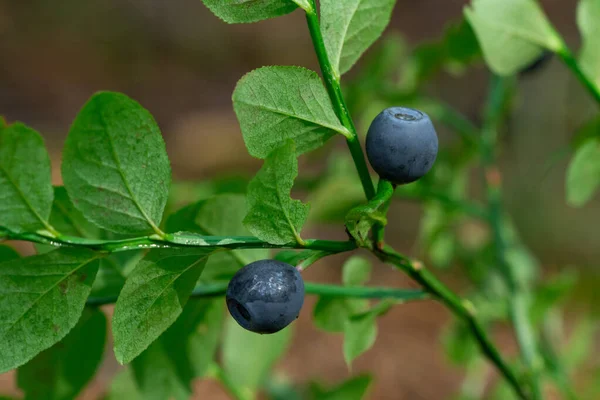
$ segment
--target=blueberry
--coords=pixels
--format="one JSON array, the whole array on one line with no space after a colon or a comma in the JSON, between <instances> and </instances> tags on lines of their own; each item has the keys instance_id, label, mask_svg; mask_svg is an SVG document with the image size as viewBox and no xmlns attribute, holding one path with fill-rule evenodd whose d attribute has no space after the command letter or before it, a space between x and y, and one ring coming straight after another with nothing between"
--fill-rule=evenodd
<instances>
[{"instance_id":1,"label":"blueberry","mask_svg":"<svg viewBox=\"0 0 600 400\"><path fill-rule=\"evenodd\" d=\"M373 168L381 178L388 180L396 184L403 184L415 181L425 175L430 169L435 161L438 150L438 138L430 118L423 112L413 109L401 107L393 107L384 110L373 120L368 131L366 142L366 148L367 156Z\"/></svg>"},{"instance_id":2,"label":"blueberry","mask_svg":"<svg viewBox=\"0 0 600 400\"><path fill-rule=\"evenodd\" d=\"M263 334L277 332L284 328L297 318L304 302L304 282L298 270L289 264L274 260L260 260L247 265L236 273L228 285L226 296L227 306L232 317L244 328L250 331Z\"/></svg>"}]
</instances>

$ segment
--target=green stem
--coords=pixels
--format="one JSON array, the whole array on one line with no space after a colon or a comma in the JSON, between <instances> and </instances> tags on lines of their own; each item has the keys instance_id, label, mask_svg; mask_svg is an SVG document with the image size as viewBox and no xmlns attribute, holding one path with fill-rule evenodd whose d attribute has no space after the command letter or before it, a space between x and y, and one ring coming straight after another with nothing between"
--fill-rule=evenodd
<instances>
[{"instance_id":1,"label":"green stem","mask_svg":"<svg viewBox=\"0 0 600 400\"><path fill-rule=\"evenodd\" d=\"M291 243L280 245L276 245L265 242L255 237L233 236L226 237L212 236L207 236L191 233L165 234L164 238L155 235L118 240L101 240L87 239L60 235L56 238L43 235L39 233L33 233L25 232L19 233L0 227L0 238L45 244L57 247L81 247L109 253L115 252L148 249L163 248L208 247L232 249L284 248L319 250L326 251L334 254L353 250L357 248L355 243L351 241L336 241L313 239L304 239L303 244Z\"/></svg>"},{"instance_id":2,"label":"green stem","mask_svg":"<svg viewBox=\"0 0 600 400\"><path fill-rule=\"evenodd\" d=\"M402 301L411 301L427 299L429 295L421 290L405 289L399 289L383 287L352 287L324 284L305 282L305 292L310 295L314 295L326 297L338 297L368 299L390 299ZM193 298L203 298L220 297L225 295L227 290L228 282L203 284L196 287L190 296ZM90 297L87 301L87 306L101 306L116 303L118 295L99 298Z\"/></svg>"},{"instance_id":3,"label":"green stem","mask_svg":"<svg viewBox=\"0 0 600 400\"><path fill-rule=\"evenodd\" d=\"M316 4L314 0L309 0L311 5L311 9L306 11L306 18L308 27L324 80L326 88L333 106L335 112L343 126L350 132L346 138L347 143L358 173L366 196L369 200L375 196L375 188L371 179L366 161L355 127L348 110L341 90L339 73L335 71L329 59L321 31L319 19Z\"/></svg>"},{"instance_id":4,"label":"green stem","mask_svg":"<svg viewBox=\"0 0 600 400\"><path fill-rule=\"evenodd\" d=\"M557 51L557 55L561 58L566 65L573 73L579 81L600 106L600 89L584 72L581 68L575 57L566 44L561 38L561 48Z\"/></svg>"},{"instance_id":5,"label":"green stem","mask_svg":"<svg viewBox=\"0 0 600 400\"><path fill-rule=\"evenodd\" d=\"M536 338L528 316L528 311L530 304L527 293L517 280L515 271L506 258L506 250L507 244L503 232L503 212L501 190L501 175L496 164L494 151L496 147L498 131L504 115L505 103L508 96L509 85L505 79L494 76L491 82L483 129L481 146L482 162L485 174L484 181L487 197L489 213L489 222L492 232L497 262L502 272L510 293L508 300L510 316L515 329L516 338L519 346L522 358L530 373L529 380L533 399L538 400L542 398L538 357Z\"/></svg>"},{"instance_id":6,"label":"green stem","mask_svg":"<svg viewBox=\"0 0 600 400\"><path fill-rule=\"evenodd\" d=\"M475 307L469 301L461 299L448 288L420 263L412 261L396 252L392 249L386 246L383 250L375 250L375 254L384 262L392 264L404 272L421 285L423 289L449 308L456 315L464 320L467 324L483 353L505 378L519 397L524 400L528 398L515 373L511 368L503 359L496 347L488 336L482 325L477 319Z\"/></svg>"},{"instance_id":7,"label":"green stem","mask_svg":"<svg viewBox=\"0 0 600 400\"><path fill-rule=\"evenodd\" d=\"M395 187L392 183L384 179L380 179L378 185L377 194L375 198L377 198L380 204L377 207L382 214L387 215L388 210L390 206L392 198L394 193ZM373 234L375 245L380 248L383 248L384 244L385 227L381 224L376 224L373 228Z\"/></svg>"}]
</instances>

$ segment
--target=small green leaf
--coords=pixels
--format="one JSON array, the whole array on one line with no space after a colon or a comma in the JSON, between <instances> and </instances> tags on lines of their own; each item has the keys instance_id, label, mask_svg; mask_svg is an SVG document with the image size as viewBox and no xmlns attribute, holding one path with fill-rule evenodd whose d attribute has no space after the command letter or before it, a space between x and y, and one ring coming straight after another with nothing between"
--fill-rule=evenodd
<instances>
[{"instance_id":1,"label":"small green leaf","mask_svg":"<svg viewBox=\"0 0 600 400\"><path fill-rule=\"evenodd\" d=\"M0 245L0 263L3 262L13 260L20 258L20 254L15 250L11 247L6 245Z\"/></svg>"},{"instance_id":2,"label":"small green leaf","mask_svg":"<svg viewBox=\"0 0 600 400\"><path fill-rule=\"evenodd\" d=\"M272 152L292 139L297 143L296 153L300 154L313 150L321 146L336 133L348 135L347 129L343 127L336 116L326 90L320 78L315 72L303 68L278 66L259 68L247 74L239 81L233 94L234 107L248 151L252 156L264 159Z\"/></svg>"},{"instance_id":3,"label":"small green leaf","mask_svg":"<svg viewBox=\"0 0 600 400\"><path fill-rule=\"evenodd\" d=\"M80 111L71 128L66 141L63 155L62 172L65 187L76 208L89 220L103 228L117 233L138 234L153 232L160 234L159 226L168 195L171 178L171 170L164 143L159 129L151 114L138 103L122 94L109 92L101 92L94 95Z\"/></svg>"},{"instance_id":4,"label":"small green leaf","mask_svg":"<svg viewBox=\"0 0 600 400\"><path fill-rule=\"evenodd\" d=\"M191 397L193 379L203 376L214 359L219 342L224 314L223 301L219 300L190 300L186 305L183 312L174 324L168 329L146 350L132 362L133 371L140 390L145 399L153 399L160 400L173 398L178 399L187 399Z\"/></svg>"},{"instance_id":5,"label":"small green leaf","mask_svg":"<svg viewBox=\"0 0 600 400\"><path fill-rule=\"evenodd\" d=\"M543 11L535 0L472 0L471 5L465 8L465 15L475 32L483 51L484 57L490 68L499 75L509 75L514 74L534 61L543 53L544 49L557 52L561 47L561 40L548 20Z\"/></svg>"},{"instance_id":6,"label":"small green leaf","mask_svg":"<svg viewBox=\"0 0 600 400\"><path fill-rule=\"evenodd\" d=\"M124 399L131 400L145 400L138 388L135 379L132 368L125 368L118 373L111 383L110 388L104 400L120 400Z\"/></svg>"},{"instance_id":7,"label":"small green leaf","mask_svg":"<svg viewBox=\"0 0 600 400\"><path fill-rule=\"evenodd\" d=\"M377 335L377 317L384 315L394 304L393 302L384 300L379 302L367 312L362 314L353 316L345 323L344 332L344 337L343 352L346 363L349 367L353 360L368 350L374 345Z\"/></svg>"},{"instance_id":8,"label":"small green leaf","mask_svg":"<svg viewBox=\"0 0 600 400\"><path fill-rule=\"evenodd\" d=\"M53 231L48 222L52 205L53 195L51 180L51 169L49 156L45 148L43 139L38 132L20 123L17 123L0 129L0 225L17 232L28 231L33 232L44 229Z\"/></svg>"},{"instance_id":9,"label":"small green leaf","mask_svg":"<svg viewBox=\"0 0 600 400\"><path fill-rule=\"evenodd\" d=\"M289 0L202 0L206 7L210 9L217 17L228 23L248 23L255 22L284 15L294 11L298 6Z\"/></svg>"},{"instance_id":10,"label":"small green leaf","mask_svg":"<svg viewBox=\"0 0 600 400\"><path fill-rule=\"evenodd\" d=\"M342 281L345 286L361 286L368 282L370 275L372 266L370 262L366 259L362 257L358 256L353 256L344 263L343 270Z\"/></svg>"},{"instance_id":11,"label":"small green leaf","mask_svg":"<svg viewBox=\"0 0 600 400\"><path fill-rule=\"evenodd\" d=\"M272 244L285 244L293 242L301 243L300 232L310 209L309 205L290 198L291 189L298 172L298 167L294 143L290 141L284 146L275 151L267 157L262 168L249 185L247 198L249 211L244 221L245 226L257 237Z\"/></svg>"},{"instance_id":12,"label":"small green leaf","mask_svg":"<svg viewBox=\"0 0 600 400\"><path fill-rule=\"evenodd\" d=\"M0 373L16 368L59 341L75 326L83 310L99 267L99 256L88 249L58 249L46 254L4 262L0 266L0 329Z\"/></svg>"},{"instance_id":13,"label":"small green leaf","mask_svg":"<svg viewBox=\"0 0 600 400\"><path fill-rule=\"evenodd\" d=\"M274 334L268 335L259 335L248 331L239 326L232 318L227 318L222 347L222 363L224 371L235 386L254 392L263 384L269 373L277 361L285 352L292 339L292 328L288 327Z\"/></svg>"},{"instance_id":14,"label":"small green leaf","mask_svg":"<svg viewBox=\"0 0 600 400\"><path fill-rule=\"evenodd\" d=\"M59 343L39 354L32 360L18 369L17 382L25 394L25 399L40 400L66 400L75 399L79 393L92 379L102 360L107 330L107 322L103 313L97 309L91 309L84 312L80 320L70 333Z\"/></svg>"},{"instance_id":15,"label":"small green leaf","mask_svg":"<svg viewBox=\"0 0 600 400\"><path fill-rule=\"evenodd\" d=\"M583 38L583 43L579 59L581 66L584 71L596 85L600 90L600 51L597 50L600 48L600 0L580 0L577 10L577 22Z\"/></svg>"},{"instance_id":16,"label":"small green leaf","mask_svg":"<svg viewBox=\"0 0 600 400\"><path fill-rule=\"evenodd\" d=\"M461 321L456 321L443 333L442 340L446 354L446 355L450 361L459 366L469 365L473 361L480 356L478 345L471 334L468 327Z\"/></svg>"},{"instance_id":17,"label":"small green leaf","mask_svg":"<svg viewBox=\"0 0 600 400\"><path fill-rule=\"evenodd\" d=\"M330 61L337 75L341 75L350 70L364 52L380 37L390 20L395 0L321 0L321 28Z\"/></svg>"},{"instance_id":18,"label":"small green leaf","mask_svg":"<svg viewBox=\"0 0 600 400\"><path fill-rule=\"evenodd\" d=\"M387 224L386 214L389 206L389 202L393 194L394 189L390 182L380 181L377 194L368 203L356 207L349 211L345 219L346 227L349 233L357 242L361 246L369 246L370 241L369 237L369 233L373 227L377 224L384 226Z\"/></svg>"},{"instance_id":19,"label":"small green leaf","mask_svg":"<svg viewBox=\"0 0 600 400\"><path fill-rule=\"evenodd\" d=\"M117 360L122 364L130 362L143 351L174 322L181 313L204 267L212 249L191 248L174 250L168 249L152 250L142 259L127 280L120 294L116 304L113 319L114 350Z\"/></svg>"},{"instance_id":20,"label":"small green leaf","mask_svg":"<svg viewBox=\"0 0 600 400\"><path fill-rule=\"evenodd\" d=\"M347 322L352 316L367 311L369 306L369 301L365 299L334 298L322 296L317 302L313 310L313 320L318 329L328 332L343 332Z\"/></svg>"},{"instance_id":21,"label":"small green leaf","mask_svg":"<svg viewBox=\"0 0 600 400\"><path fill-rule=\"evenodd\" d=\"M362 375L350 379L344 382L340 385L334 388L328 389L324 389L315 384L311 385L312 398L315 400L359 400L364 399L373 380L371 376L367 375Z\"/></svg>"},{"instance_id":22,"label":"small green leaf","mask_svg":"<svg viewBox=\"0 0 600 400\"><path fill-rule=\"evenodd\" d=\"M566 188L567 194L567 202L574 207L580 207L584 205L589 201L600 186L600 139L596 138L591 138L582 144L578 149L570 163L567 170Z\"/></svg>"}]
</instances>

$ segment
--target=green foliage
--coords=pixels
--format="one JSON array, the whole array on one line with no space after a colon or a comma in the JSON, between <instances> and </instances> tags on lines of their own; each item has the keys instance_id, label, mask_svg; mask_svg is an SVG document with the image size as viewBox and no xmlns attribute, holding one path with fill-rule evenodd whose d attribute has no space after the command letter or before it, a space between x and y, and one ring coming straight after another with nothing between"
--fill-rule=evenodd
<instances>
[{"instance_id":1,"label":"green foliage","mask_svg":"<svg viewBox=\"0 0 600 400\"><path fill-rule=\"evenodd\" d=\"M0 372L4 372L24 364L40 352L48 348L63 338L76 324L82 312L99 267L99 256L92 251L81 249L60 249L46 254L4 262L0 266L0 313L3 317L0 326Z\"/></svg>"},{"instance_id":2,"label":"green foliage","mask_svg":"<svg viewBox=\"0 0 600 400\"><path fill-rule=\"evenodd\" d=\"M568 167L566 185L567 201L571 206L580 207L584 205L589 201L600 186L600 139L596 138L590 138L583 143L578 149Z\"/></svg>"},{"instance_id":3,"label":"green foliage","mask_svg":"<svg viewBox=\"0 0 600 400\"><path fill-rule=\"evenodd\" d=\"M258 335L248 331L239 326L230 316L226 321L224 337L222 339L222 361L224 372L237 387L254 393L263 384L269 373L279 358L284 354L292 339L292 328L288 327L272 335Z\"/></svg>"},{"instance_id":4,"label":"green foliage","mask_svg":"<svg viewBox=\"0 0 600 400\"><path fill-rule=\"evenodd\" d=\"M381 301L368 311L360 314L351 316L345 323L344 330L344 342L343 347L344 359L349 367L353 360L368 350L374 345L377 334L377 317L381 316L388 312L395 303L387 301Z\"/></svg>"},{"instance_id":5,"label":"green foliage","mask_svg":"<svg viewBox=\"0 0 600 400\"><path fill-rule=\"evenodd\" d=\"M341 75L351 69L361 56L379 37L389 23L395 0L321 0L321 28L328 55L336 74Z\"/></svg>"},{"instance_id":6,"label":"green foliage","mask_svg":"<svg viewBox=\"0 0 600 400\"><path fill-rule=\"evenodd\" d=\"M177 320L163 334L132 362L132 367L139 391L143 398L160 400L173 398L178 399L188 399L191 394L193 380L204 376L214 359L221 334L224 314L224 308L221 300L190 300Z\"/></svg>"},{"instance_id":7,"label":"green foliage","mask_svg":"<svg viewBox=\"0 0 600 400\"><path fill-rule=\"evenodd\" d=\"M370 262L364 258L359 256L354 256L347 261L344 265L342 276L342 281L345 286L361 286L365 284L369 281L371 272L372 266Z\"/></svg>"},{"instance_id":8,"label":"green foliage","mask_svg":"<svg viewBox=\"0 0 600 400\"><path fill-rule=\"evenodd\" d=\"M20 258L20 256L18 252L11 247L4 245L0 245L0 263L7 261L14 260Z\"/></svg>"},{"instance_id":9,"label":"green foliage","mask_svg":"<svg viewBox=\"0 0 600 400\"><path fill-rule=\"evenodd\" d=\"M577 12L577 22L583 38L583 44L579 59L581 66L583 70L595 84L600 91L600 51L597 50L600 48L600 14L600 0L580 0Z\"/></svg>"},{"instance_id":10,"label":"green foliage","mask_svg":"<svg viewBox=\"0 0 600 400\"><path fill-rule=\"evenodd\" d=\"M25 394L25 399L42 400L68 400L76 398L78 394L93 377L102 360L106 338L107 322L103 313L97 309L90 309L85 311L77 324L63 340L39 354L33 359L18 370L17 383Z\"/></svg>"},{"instance_id":11,"label":"green foliage","mask_svg":"<svg viewBox=\"0 0 600 400\"><path fill-rule=\"evenodd\" d=\"M0 129L0 198L2 202L0 209L0 225L17 232L44 230L52 230L48 222L52 205L53 197L50 162L42 137L34 130L20 123L17 123Z\"/></svg>"},{"instance_id":12,"label":"green foliage","mask_svg":"<svg viewBox=\"0 0 600 400\"><path fill-rule=\"evenodd\" d=\"M372 377L368 375L361 375L346 381L334 388L326 389L316 383L311 386L311 399L316 400L359 400L364 399L373 381Z\"/></svg>"},{"instance_id":13,"label":"green foliage","mask_svg":"<svg viewBox=\"0 0 600 400\"><path fill-rule=\"evenodd\" d=\"M262 67L247 74L239 81L233 94L233 104L248 151L254 157L265 158L276 149L286 144L292 138L296 144L296 152L300 154L313 150L321 146L337 132L347 136L348 132L341 124L336 116L329 98L321 80L315 72L299 67L278 67Z\"/></svg>"},{"instance_id":14,"label":"green foliage","mask_svg":"<svg viewBox=\"0 0 600 400\"><path fill-rule=\"evenodd\" d=\"M491 69L499 75L510 75L515 73L530 64L540 56L544 50L558 51L562 45L560 40L538 4L535 0L472 0L471 5L465 8L465 15L475 32L483 51L484 58Z\"/></svg>"},{"instance_id":15,"label":"green foliage","mask_svg":"<svg viewBox=\"0 0 600 400\"><path fill-rule=\"evenodd\" d=\"M84 217L82 213L76 209L68 195L66 189L60 185L54 188L54 199L49 219L51 225L63 235L68 235L77 237L92 238L97 238L101 237L99 228Z\"/></svg>"},{"instance_id":16,"label":"green foliage","mask_svg":"<svg viewBox=\"0 0 600 400\"><path fill-rule=\"evenodd\" d=\"M118 233L161 233L158 228L167 199L171 178L171 170L164 143L158 127L151 114L135 101L122 94L107 92L100 92L93 96L78 114L71 128L64 147L62 173L65 187L76 208L89 220L103 228Z\"/></svg>"},{"instance_id":17,"label":"green foliage","mask_svg":"<svg viewBox=\"0 0 600 400\"><path fill-rule=\"evenodd\" d=\"M104 399L105 400L120 400L124 399L133 400L142 400L144 399L138 390L132 368L128 367L118 373L111 383L110 389Z\"/></svg>"},{"instance_id":18,"label":"green foliage","mask_svg":"<svg viewBox=\"0 0 600 400\"><path fill-rule=\"evenodd\" d=\"M308 216L309 206L298 200L291 200L290 193L295 179L298 173L298 167L295 152L295 146L293 142L289 142L271 153L267 158L262 168L253 180L249 184L247 197L248 201L248 213L244 220L245 226L258 238L273 244L284 244L294 242L301 243L300 232L302 227Z\"/></svg>"},{"instance_id":19,"label":"green foliage","mask_svg":"<svg viewBox=\"0 0 600 400\"><path fill-rule=\"evenodd\" d=\"M298 6L290 0L202 0L205 5L219 18L228 23L249 23L276 17L287 14L295 10ZM304 3L304 1L298 1L298 3Z\"/></svg>"},{"instance_id":20,"label":"green foliage","mask_svg":"<svg viewBox=\"0 0 600 400\"><path fill-rule=\"evenodd\" d=\"M390 183L385 181L380 181L378 192L367 204L358 206L349 211L345 219L347 229L349 233L356 241L361 246L366 247L370 246L370 241L369 234L372 228L377 224L384 227L387 223L386 215L390 200L393 195L394 189Z\"/></svg>"},{"instance_id":21,"label":"green foliage","mask_svg":"<svg viewBox=\"0 0 600 400\"><path fill-rule=\"evenodd\" d=\"M174 251L170 249L158 250L151 250L139 263L127 280L116 304L113 319L113 332L115 344L115 355L120 364L129 363L144 350L162 333L174 322L181 313L213 249L191 248Z\"/></svg>"}]
</instances>

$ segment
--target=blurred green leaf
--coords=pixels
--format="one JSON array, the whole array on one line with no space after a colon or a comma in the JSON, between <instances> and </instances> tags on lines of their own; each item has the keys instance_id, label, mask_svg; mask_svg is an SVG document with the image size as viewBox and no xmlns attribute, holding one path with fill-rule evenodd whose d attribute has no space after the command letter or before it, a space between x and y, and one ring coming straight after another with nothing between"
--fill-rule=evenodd
<instances>
[{"instance_id":1,"label":"blurred green leaf","mask_svg":"<svg viewBox=\"0 0 600 400\"><path fill-rule=\"evenodd\" d=\"M368 350L374 345L377 335L377 317L382 316L390 310L394 303L385 300L379 302L368 311L362 314L352 316L346 322L344 328L344 337L343 352L346 363L349 367L353 360Z\"/></svg>"},{"instance_id":2,"label":"blurred green leaf","mask_svg":"<svg viewBox=\"0 0 600 400\"><path fill-rule=\"evenodd\" d=\"M347 136L348 130L342 126L335 113L326 90L320 78L315 72L299 67L286 67L279 66L259 68L247 74L239 81L233 94L234 107L248 151L252 156L264 159L276 149L284 145L292 138L296 144L296 152L300 154L313 150L321 146L337 132Z\"/></svg>"},{"instance_id":3,"label":"blurred green leaf","mask_svg":"<svg viewBox=\"0 0 600 400\"><path fill-rule=\"evenodd\" d=\"M342 281L345 286L361 286L368 282L370 277L372 266L369 260L359 256L353 256L345 262L343 268L342 277Z\"/></svg>"},{"instance_id":4,"label":"blurred green leaf","mask_svg":"<svg viewBox=\"0 0 600 400\"><path fill-rule=\"evenodd\" d=\"M483 51L484 58L491 69L499 75L512 75L530 64L542 55L544 49L555 51L561 48L561 40L557 35L541 8L535 0L472 0L470 5L465 8L465 15L475 32Z\"/></svg>"},{"instance_id":5,"label":"blurred green leaf","mask_svg":"<svg viewBox=\"0 0 600 400\"><path fill-rule=\"evenodd\" d=\"M103 313L97 309L90 309L85 311L77 324L65 338L55 345L39 354L26 364L18 369L17 382L25 394L25 399L40 400L68 400L76 398L79 393L92 379L102 360L107 330L107 322Z\"/></svg>"},{"instance_id":6,"label":"blurred green leaf","mask_svg":"<svg viewBox=\"0 0 600 400\"><path fill-rule=\"evenodd\" d=\"M76 208L89 220L103 228L117 233L138 234L152 232L160 232L158 228L168 196L171 179L171 170L164 142L159 129L152 115L138 103L122 94L109 92L101 92L94 95L84 106L74 121L67 138L63 154L62 173L65 187Z\"/></svg>"},{"instance_id":7,"label":"blurred green leaf","mask_svg":"<svg viewBox=\"0 0 600 400\"><path fill-rule=\"evenodd\" d=\"M371 385L373 380L370 375L362 375L350 379L344 382L340 385L334 388L326 389L315 383L311 385L311 400L359 400L364 399Z\"/></svg>"},{"instance_id":8,"label":"blurred green leaf","mask_svg":"<svg viewBox=\"0 0 600 400\"><path fill-rule=\"evenodd\" d=\"M38 132L20 123L16 123L0 129L0 190L3 205L0 209L0 225L17 232L28 231L32 232L50 228L48 221L52 205L53 197L50 160L42 138Z\"/></svg>"},{"instance_id":9,"label":"blurred green leaf","mask_svg":"<svg viewBox=\"0 0 600 400\"><path fill-rule=\"evenodd\" d=\"M125 283L125 278L121 268L117 263L117 258L113 256L109 256L100 260L100 267L96 279L92 288L91 296L99 298L106 297L111 297L117 295L122 289Z\"/></svg>"},{"instance_id":10,"label":"blurred green leaf","mask_svg":"<svg viewBox=\"0 0 600 400\"><path fill-rule=\"evenodd\" d=\"M90 250L69 248L56 250L46 254L13 260L0 264L0 314L2 318L0 325L0 374L25 363L41 352L61 340L76 324L83 310L99 267L99 256Z\"/></svg>"},{"instance_id":11,"label":"blurred green leaf","mask_svg":"<svg viewBox=\"0 0 600 400\"><path fill-rule=\"evenodd\" d=\"M128 277L116 303L112 327L114 339L114 348L116 359L122 364L130 362L143 351L176 320L181 313L200 276L212 249L194 248L187 249L160 249L150 251L138 264L132 274Z\"/></svg>"},{"instance_id":12,"label":"blurred green leaf","mask_svg":"<svg viewBox=\"0 0 600 400\"><path fill-rule=\"evenodd\" d=\"M203 376L214 359L221 333L224 311L222 300L190 300L186 305L182 313L173 325L166 330L154 343L132 362L133 371L140 391L144 398L160 400L173 398L178 399L188 399L192 392L192 380Z\"/></svg>"},{"instance_id":13,"label":"blurred green leaf","mask_svg":"<svg viewBox=\"0 0 600 400\"><path fill-rule=\"evenodd\" d=\"M20 255L16 250L9 246L5 245L0 245L0 263L6 261L14 260L19 258L21 257Z\"/></svg>"},{"instance_id":14,"label":"blurred green leaf","mask_svg":"<svg viewBox=\"0 0 600 400\"><path fill-rule=\"evenodd\" d=\"M598 50L600 47L600 0L580 0L577 10L577 22L583 38L583 43L579 60L581 66L584 71L596 85L600 90L600 51Z\"/></svg>"},{"instance_id":15,"label":"blurred green leaf","mask_svg":"<svg viewBox=\"0 0 600 400\"><path fill-rule=\"evenodd\" d=\"M297 4L289 0L202 0L205 5L219 18L228 23L248 23L255 22L288 14L297 8Z\"/></svg>"},{"instance_id":16,"label":"blurred green leaf","mask_svg":"<svg viewBox=\"0 0 600 400\"><path fill-rule=\"evenodd\" d=\"M570 163L567 170L566 190L567 192L567 202L574 207L580 207L584 205L589 201L600 186L600 138L590 138L583 143L578 149Z\"/></svg>"},{"instance_id":17,"label":"blurred green leaf","mask_svg":"<svg viewBox=\"0 0 600 400\"><path fill-rule=\"evenodd\" d=\"M448 329L443 333L442 341L446 355L450 361L459 366L467 365L480 356L478 344L474 339L467 326L461 321L457 321L452 323Z\"/></svg>"},{"instance_id":18,"label":"blurred green leaf","mask_svg":"<svg viewBox=\"0 0 600 400\"><path fill-rule=\"evenodd\" d=\"M300 232L303 225L307 218L310 206L298 200L292 200L290 196L294 181L298 173L298 168L294 143L290 141L286 145L276 150L267 157L262 168L249 185L247 198L248 202L248 213L244 220L244 225L257 237L269 243L282 245L287 243L296 242L301 243Z\"/></svg>"},{"instance_id":19,"label":"blurred green leaf","mask_svg":"<svg viewBox=\"0 0 600 400\"><path fill-rule=\"evenodd\" d=\"M118 373L111 383L109 390L104 400L121 400L125 399L130 400L142 400L144 399L137 386L132 368L125 368Z\"/></svg>"},{"instance_id":20,"label":"blurred green leaf","mask_svg":"<svg viewBox=\"0 0 600 400\"><path fill-rule=\"evenodd\" d=\"M316 326L320 329L327 332L343 332L347 321L349 320L351 316L368 310L369 305L369 301L364 299L333 298L321 296L315 305L313 312L313 320Z\"/></svg>"},{"instance_id":21,"label":"blurred green leaf","mask_svg":"<svg viewBox=\"0 0 600 400\"><path fill-rule=\"evenodd\" d=\"M222 363L224 371L232 382L237 386L255 392L264 382L274 365L285 352L292 340L292 327L288 327L274 334L268 335L261 335L247 331L241 327L231 318L227 318L222 347Z\"/></svg>"},{"instance_id":22,"label":"blurred green leaf","mask_svg":"<svg viewBox=\"0 0 600 400\"><path fill-rule=\"evenodd\" d=\"M597 322L591 316L583 316L575 326L569 338L567 343L563 348L561 352L562 355L561 360L566 369L571 372L576 372L589 358L594 352L595 337L599 327Z\"/></svg>"},{"instance_id":23,"label":"blurred green leaf","mask_svg":"<svg viewBox=\"0 0 600 400\"><path fill-rule=\"evenodd\" d=\"M329 59L337 75L341 75L350 70L360 57L381 35L390 21L392 11L396 0L321 0L321 29Z\"/></svg>"},{"instance_id":24,"label":"blurred green leaf","mask_svg":"<svg viewBox=\"0 0 600 400\"><path fill-rule=\"evenodd\" d=\"M577 283L578 276L576 272L566 271L541 283L534 291L533 296L533 302L530 311L530 317L533 324L538 324L542 322L547 314L552 308L557 306L560 302L566 299L569 294L574 288Z\"/></svg>"}]
</instances>

